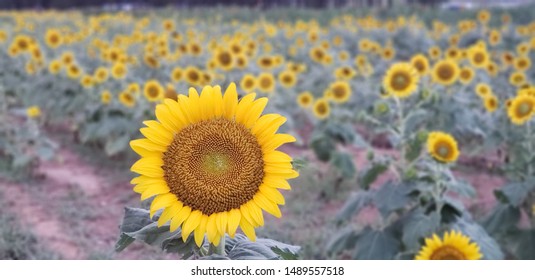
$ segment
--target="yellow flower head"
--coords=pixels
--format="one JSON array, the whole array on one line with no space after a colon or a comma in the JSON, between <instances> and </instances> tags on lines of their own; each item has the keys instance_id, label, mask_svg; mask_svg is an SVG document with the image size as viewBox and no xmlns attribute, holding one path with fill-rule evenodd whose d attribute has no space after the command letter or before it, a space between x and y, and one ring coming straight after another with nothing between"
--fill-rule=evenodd
<instances>
[{"instance_id":1,"label":"yellow flower head","mask_svg":"<svg viewBox=\"0 0 535 280\"><path fill-rule=\"evenodd\" d=\"M256 87L257 82L255 77L254 76L250 74L247 74L243 76L240 82L240 86L243 90L246 93L250 93L254 91Z\"/></svg>"},{"instance_id":2,"label":"yellow flower head","mask_svg":"<svg viewBox=\"0 0 535 280\"><path fill-rule=\"evenodd\" d=\"M292 158L286 154L276 150L282 144L295 141L293 136L275 133L286 119L278 114L261 115L267 103L267 98L255 99L255 94L248 94L239 101L235 85L231 84L223 95L220 86L205 86L200 94L191 87L189 91L189 96L179 95L178 101L167 99L156 107L157 121L145 121L146 127L139 130L146 138L130 141L131 148L142 157L130 169L141 175L131 180L135 186L134 191L140 193L142 201L154 196L150 209L151 217L159 210L164 209L158 220L158 227L170 223L170 232L181 228L181 236L185 242L191 234L198 247L206 241L217 246L222 238L227 234L233 238L239 226L249 239L254 241L256 237L255 228L264 225L263 211L281 218L278 205L283 205L286 201L278 189L291 189L286 180L297 177L298 173L292 169Z\"/></svg>"},{"instance_id":3,"label":"yellow flower head","mask_svg":"<svg viewBox=\"0 0 535 280\"><path fill-rule=\"evenodd\" d=\"M457 231L453 230L445 233L443 239L440 239L435 233L432 238L425 238L425 245L414 259L418 260L479 260L484 256L480 253L480 249L477 243L471 242L470 238Z\"/></svg>"},{"instance_id":4,"label":"yellow flower head","mask_svg":"<svg viewBox=\"0 0 535 280\"><path fill-rule=\"evenodd\" d=\"M26 113L29 118L36 118L40 116L41 115L41 111L39 107L37 106L31 106L26 109Z\"/></svg>"},{"instance_id":5,"label":"yellow flower head","mask_svg":"<svg viewBox=\"0 0 535 280\"><path fill-rule=\"evenodd\" d=\"M329 100L324 97L325 98L320 98L315 101L313 105L313 113L315 117L321 120L326 119L330 114L330 106L328 101Z\"/></svg>"},{"instance_id":6,"label":"yellow flower head","mask_svg":"<svg viewBox=\"0 0 535 280\"><path fill-rule=\"evenodd\" d=\"M434 66L432 71L432 75L433 81L446 86L451 85L457 80L459 75L460 69L456 62L452 60L442 60L437 62Z\"/></svg>"},{"instance_id":7,"label":"yellow flower head","mask_svg":"<svg viewBox=\"0 0 535 280\"><path fill-rule=\"evenodd\" d=\"M289 70L284 70L286 71L282 71L279 75L278 78L281 85L286 88L290 88L294 87L297 82L297 78L295 73Z\"/></svg>"},{"instance_id":8,"label":"yellow flower head","mask_svg":"<svg viewBox=\"0 0 535 280\"><path fill-rule=\"evenodd\" d=\"M416 69L421 76L422 76L426 75L429 71L429 62L426 56L422 54L418 54L412 57L410 62L412 66Z\"/></svg>"},{"instance_id":9,"label":"yellow flower head","mask_svg":"<svg viewBox=\"0 0 535 280\"><path fill-rule=\"evenodd\" d=\"M261 74L257 77L256 81L257 81L256 85L258 89L262 92L267 93L271 93L274 91L275 87L275 79L273 75L273 74L266 72Z\"/></svg>"},{"instance_id":10,"label":"yellow flower head","mask_svg":"<svg viewBox=\"0 0 535 280\"><path fill-rule=\"evenodd\" d=\"M521 125L525 123L531 119L535 111L535 97L527 94L519 95L512 99L511 104L508 106L507 111L509 117L512 122L517 125Z\"/></svg>"},{"instance_id":11,"label":"yellow flower head","mask_svg":"<svg viewBox=\"0 0 535 280\"><path fill-rule=\"evenodd\" d=\"M418 86L419 78L418 72L411 64L407 63L394 63L388 70L385 75L383 79L383 86L385 90L389 93L394 95L400 98L405 98L409 96L416 90Z\"/></svg>"},{"instance_id":12,"label":"yellow flower head","mask_svg":"<svg viewBox=\"0 0 535 280\"><path fill-rule=\"evenodd\" d=\"M351 87L348 82L344 81L338 81L331 83L328 89L329 92L331 93L330 98L334 101L338 103L344 103L348 101L351 97L352 96L352 92Z\"/></svg>"},{"instance_id":13,"label":"yellow flower head","mask_svg":"<svg viewBox=\"0 0 535 280\"><path fill-rule=\"evenodd\" d=\"M165 91L163 87L157 80L150 80L145 83L144 88L144 95L147 100L151 102L155 102L163 99Z\"/></svg>"},{"instance_id":14,"label":"yellow flower head","mask_svg":"<svg viewBox=\"0 0 535 280\"><path fill-rule=\"evenodd\" d=\"M297 96L297 101L298 105L302 108L306 108L310 107L313 103L314 102L314 98L312 94L310 92L306 91L301 93Z\"/></svg>"},{"instance_id":15,"label":"yellow flower head","mask_svg":"<svg viewBox=\"0 0 535 280\"><path fill-rule=\"evenodd\" d=\"M427 149L430 155L436 160L443 163L448 163L456 161L460 153L458 149L456 140L449 134L442 132L437 131L429 133L427 141Z\"/></svg>"}]
</instances>

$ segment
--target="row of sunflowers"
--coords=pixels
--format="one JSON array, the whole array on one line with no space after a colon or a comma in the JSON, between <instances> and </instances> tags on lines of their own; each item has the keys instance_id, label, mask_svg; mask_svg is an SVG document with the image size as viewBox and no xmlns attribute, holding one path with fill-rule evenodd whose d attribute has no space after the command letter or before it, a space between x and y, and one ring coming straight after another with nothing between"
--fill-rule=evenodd
<instances>
[{"instance_id":1,"label":"row of sunflowers","mask_svg":"<svg viewBox=\"0 0 535 280\"><path fill-rule=\"evenodd\" d=\"M358 17L341 11L327 20L291 18L290 14L267 19L260 11L229 9L229 14L256 13L262 16L246 21L217 17L195 17L195 11L153 11L130 13L33 12L0 12L1 109L0 154L9 161L2 169L11 172L53 157L55 147L39 130L61 122L84 144L95 146L111 157L128 154L131 149L142 157L131 168L139 176L131 180L142 199L151 201L149 210L128 208L116 249L122 250L137 239L189 258L295 258L300 248L268 239L256 239L255 228L264 225L263 211L279 218L285 201L279 190L290 190L287 180L297 177L301 161L275 149L286 143L303 150L312 150L315 156L308 164L324 162L331 167L326 171L354 185L353 193L334 219L336 230L324 246L333 259L347 254L356 259L470 259L535 258L535 220L533 210L535 180L532 119L535 112L535 70L531 67L535 44L535 22L515 22L511 12L483 10L459 20L437 19L429 21L414 15L393 17L369 16ZM462 202L476 197L478 188L455 176L454 169L464 168L461 160L477 157L489 162L488 171L506 177L507 184L495 191L496 203L491 212L476 218ZM355 218L364 208L378 208L377 224L361 226ZM355 147L368 155L366 166L356 166L351 149ZM383 142L392 153L381 153L376 142ZM235 234L239 227L245 235ZM389 178L380 184L380 176ZM18 135L32 130L31 135Z\"/></svg>"}]
</instances>

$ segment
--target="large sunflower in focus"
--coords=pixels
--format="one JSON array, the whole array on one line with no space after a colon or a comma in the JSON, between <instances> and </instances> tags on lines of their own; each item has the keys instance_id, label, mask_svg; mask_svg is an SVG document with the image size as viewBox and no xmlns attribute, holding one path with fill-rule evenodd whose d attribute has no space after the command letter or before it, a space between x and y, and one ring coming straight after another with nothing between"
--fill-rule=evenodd
<instances>
[{"instance_id":1,"label":"large sunflower in focus","mask_svg":"<svg viewBox=\"0 0 535 280\"><path fill-rule=\"evenodd\" d=\"M397 63L392 65L386 73L383 82L383 86L386 91L400 98L405 98L411 95L417 88L419 80L419 76L418 72L411 64L407 63Z\"/></svg>"},{"instance_id":2,"label":"large sunflower in focus","mask_svg":"<svg viewBox=\"0 0 535 280\"><path fill-rule=\"evenodd\" d=\"M462 233L453 230L445 233L442 241L435 233L432 238L426 238L424 247L423 247L415 258L417 260L478 260L482 258L478 244L470 241L469 237L463 235Z\"/></svg>"},{"instance_id":3,"label":"large sunflower in focus","mask_svg":"<svg viewBox=\"0 0 535 280\"><path fill-rule=\"evenodd\" d=\"M233 237L238 227L252 240L256 239L255 228L264 225L263 210L277 217L282 216L278 206L286 202L278 189L291 189L286 180L297 177L298 173L292 169L291 157L284 153L276 150L281 144L296 141L291 135L275 133L286 119L278 114L261 114L267 103L267 98L255 99L255 93L248 94L239 101L235 85L231 84L223 95L219 86L214 87L208 86L203 89L200 95L191 87L188 96L179 95L177 101L167 99L155 108L158 121L145 121L146 127L139 130L146 138L131 141L131 148L142 157L130 169L141 175L131 181L135 185L134 191L140 193L142 200L155 196L150 208L151 216L157 211L163 209L158 221L159 227L170 221L170 230L174 231L181 227L181 233L184 241L193 233L196 244L201 247L205 234L209 242L217 246L226 233Z\"/></svg>"}]
</instances>

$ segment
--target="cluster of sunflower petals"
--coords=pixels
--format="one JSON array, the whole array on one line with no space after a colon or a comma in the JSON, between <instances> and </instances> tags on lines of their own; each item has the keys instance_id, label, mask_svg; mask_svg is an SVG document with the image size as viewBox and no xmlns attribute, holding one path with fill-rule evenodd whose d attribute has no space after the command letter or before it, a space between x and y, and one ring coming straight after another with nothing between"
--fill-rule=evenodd
<instances>
[{"instance_id":1,"label":"cluster of sunflower petals","mask_svg":"<svg viewBox=\"0 0 535 280\"><path fill-rule=\"evenodd\" d=\"M142 157L132 166L131 170L141 175L130 182L135 185L134 191L141 194L142 200L154 197L150 210L151 216L163 209L158 221L159 227L170 222L170 230L174 231L181 227L184 242L193 233L196 244L201 247L206 233L209 242L218 245L221 238L228 234L233 237L239 227L252 240L256 240L255 228L264 225L263 210L277 217L282 216L278 205L284 205L284 198L278 189L291 189L287 180L299 176L292 168L292 158L286 154L276 150L282 144L295 141L294 136L275 133L286 119L278 114L262 114L267 102L266 98L255 99L255 94L249 94L238 100L235 84L231 84L222 95L220 87L205 86L199 95L195 89L190 89L188 96L179 95L177 100L167 99L156 107L156 116L159 121L144 121L147 127L139 129L145 138L131 141L131 148ZM212 149L200 149L199 151L220 151L219 155L206 154L201 158L208 158L209 164L192 165L191 162L203 162L198 160L187 162L187 158L168 154L176 150L170 148L179 145L192 145L184 148L196 149L203 144L202 139L194 141L197 131L187 128L196 127L206 128L214 122L229 122L229 129L222 127L210 130L214 137L222 137L224 141ZM259 185L245 185L240 173L232 169L247 160L249 149L235 144L244 143L226 136L234 134L232 127L239 127L240 131L246 131L251 139L255 139L257 143L248 144L257 146L261 154L262 162L247 162L252 165L258 165L264 170L259 174L248 174L248 180L252 176L258 176ZM206 182L196 182L190 175L196 172L205 172L209 177L211 172L215 172L212 176L231 175L232 181L224 185L237 196L215 195L221 186L206 186ZM235 205L232 209L212 213L201 205L193 203L191 197L179 196L187 192L204 195L203 199L224 205ZM254 195L250 198L243 198L238 191L244 188L252 188ZM208 190L204 194L199 192L201 185ZM229 149L234 151L230 158L226 153ZM187 138L193 141L174 143ZM226 159L236 161L228 165ZM181 169L176 169L176 164L181 164ZM225 172L236 172L229 175Z\"/></svg>"}]
</instances>

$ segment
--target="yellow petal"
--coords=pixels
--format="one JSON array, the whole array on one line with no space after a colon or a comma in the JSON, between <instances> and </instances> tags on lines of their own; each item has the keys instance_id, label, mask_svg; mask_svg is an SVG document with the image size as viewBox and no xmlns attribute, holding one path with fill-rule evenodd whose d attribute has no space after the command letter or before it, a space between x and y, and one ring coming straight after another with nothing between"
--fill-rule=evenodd
<instances>
[{"instance_id":1,"label":"yellow petal","mask_svg":"<svg viewBox=\"0 0 535 280\"><path fill-rule=\"evenodd\" d=\"M274 150L286 143L296 142L296 138L291 135L287 134L275 134L274 136L268 139L266 139L265 143L260 143L262 147L263 152L266 153Z\"/></svg>"},{"instance_id":2,"label":"yellow petal","mask_svg":"<svg viewBox=\"0 0 535 280\"><path fill-rule=\"evenodd\" d=\"M280 151L273 151L264 155L263 158L265 162L274 163L290 163L292 162L292 158L288 155L287 154Z\"/></svg>"},{"instance_id":3,"label":"yellow petal","mask_svg":"<svg viewBox=\"0 0 535 280\"><path fill-rule=\"evenodd\" d=\"M217 213L214 213L208 217L208 220L206 228L208 241L212 244L214 240L218 233L216 223Z\"/></svg>"},{"instance_id":4,"label":"yellow petal","mask_svg":"<svg viewBox=\"0 0 535 280\"><path fill-rule=\"evenodd\" d=\"M228 119L232 119L235 116L236 110L238 103L238 97L236 89L236 85L233 83L231 83L226 90L224 94L223 99L224 107L223 116Z\"/></svg>"},{"instance_id":5,"label":"yellow petal","mask_svg":"<svg viewBox=\"0 0 535 280\"><path fill-rule=\"evenodd\" d=\"M166 194L170 192L170 190L166 183L162 184L159 184L147 185L147 189L142 192L141 199L142 201L156 195Z\"/></svg>"},{"instance_id":6,"label":"yellow petal","mask_svg":"<svg viewBox=\"0 0 535 280\"><path fill-rule=\"evenodd\" d=\"M276 189L274 188L269 188L263 184L259 186L259 191L267 197L265 198L267 198L275 203L280 205L284 205L285 204L285 200L281 193Z\"/></svg>"},{"instance_id":7,"label":"yellow petal","mask_svg":"<svg viewBox=\"0 0 535 280\"><path fill-rule=\"evenodd\" d=\"M195 230L194 233L194 238L196 243L198 247L202 247L201 246L203 242L206 231L208 216L204 215L202 215L199 224Z\"/></svg>"},{"instance_id":8,"label":"yellow petal","mask_svg":"<svg viewBox=\"0 0 535 280\"><path fill-rule=\"evenodd\" d=\"M253 198L254 202L261 208L272 215L278 218L282 216L281 212L277 204L270 200L265 197L263 193L259 192L258 191Z\"/></svg>"},{"instance_id":9,"label":"yellow petal","mask_svg":"<svg viewBox=\"0 0 535 280\"><path fill-rule=\"evenodd\" d=\"M170 206L175 202L177 202L177 199L175 195L170 193L166 193L168 194L162 194L155 197L151 204L150 209L150 217L152 218L156 211L160 210L161 208L165 208Z\"/></svg>"},{"instance_id":10,"label":"yellow petal","mask_svg":"<svg viewBox=\"0 0 535 280\"><path fill-rule=\"evenodd\" d=\"M164 209L157 223L158 227L162 226L168 222L180 211L182 207L182 203L177 201L168 207Z\"/></svg>"},{"instance_id":11,"label":"yellow petal","mask_svg":"<svg viewBox=\"0 0 535 280\"><path fill-rule=\"evenodd\" d=\"M165 104L158 104L155 109L155 113L156 117L161 124L167 129L172 132L176 132L180 130L181 126L180 124L173 115L170 111L169 107Z\"/></svg>"},{"instance_id":12,"label":"yellow petal","mask_svg":"<svg viewBox=\"0 0 535 280\"><path fill-rule=\"evenodd\" d=\"M163 165L163 161L161 158L155 157L145 157L147 158L142 158L132 165L131 170L131 171L148 177L159 178L163 177L164 173L163 169L160 167Z\"/></svg>"},{"instance_id":13,"label":"yellow petal","mask_svg":"<svg viewBox=\"0 0 535 280\"><path fill-rule=\"evenodd\" d=\"M193 231L200 224L201 216L202 218L202 214L199 210L195 210L191 212L191 213L184 223L182 227L182 239L185 243L189 236Z\"/></svg>"},{"instance_id":14,"label":"yellow petal","mask_svg":"<svg viewBox=\"0 0 535 280\"><path fill-rule=\"evenodd\" d=\"M248 223L252 224L252 225L256 226L256 223L252 216L252 214L247 205L247 203L241 205L240 210L240 214L241 212L242 219L246 219Z\"/></svg>"},{"instance_id":15,"label":"yellow petal","mask_svg":"<svg viewBox=\"0 0 535 280\"><path fill-rule=\"evenodd\" d=\"M290 190L291 188L290 184L284 179L280 177L265 175L263 181L264 185L265 185L268 187L277 188L281 189Z\"/></svg>"},{"instance_id":16,"label":"yellow petal","mask_svg":"<svg viewBox=\"0 0 535 280\"><path fill-rule=\"evenodd\" d=\"M254 227L245 219L241 219L240 224L240 226L245 235L252 241L256 241L256 235Z\"/></svg>"},{"instance_id":17,"label":"yellow petal","mask_svg":"<svg viewBox=\"0 0 535 280\"><path fill-rule=\"evenodd\" d=\"M170 231L172 232L178 229L186 219L190 216L191 212L191 208L188 206L184 206L173 218L170 225Z\"/></svg>"},{"instance_id":18,"label":"yellow petal","mask_svg":"<svg viewBox=\"0 0 535 280\"><path fill-rule=\"evenodd\" d=\"M166 147L162 145L157 144L153 142L148 139L138 139L130 141L130 145L133 150L140 155L144 157L146 155L144 155L139 152L140 150L147 151L158 152L162 152L166 151Z\"/></svg>"},{"instance_id":19,"label":"yellow petal","mask_svg":"<svg viewBox=\"0 0 535 280\"><path fill-rule=\"evenodd\" d=\"M191 87L189 89L189 96L188 94L189 102L189 108L190 115L192 119L192 122L195 123L201 120L201 109L200 98L195 88Z\"/></svg>"},{"instance_id":20,"label":"yellow petal","mask_svg":"<svg viewBox=\"0 0 535 280\"><path fill-rule=\"evenodd\" d=\"M259 118L264 110L268 102L268 98L262 97L264 98L260 98L254 102L249 111L246 117L245 125L247 128L251 128L256 122Z\"/></svg>"},{"instance_id":21,"label":"yellow petal","mask_svg":"<svg viewBox=\"0 0 535 280\"><path fill-rule=\"evenodd\" d=\"M242 217L241 213L239 209L233 209L228 212L228 216L227 231L230 237L233 238L242 218Z\"/></svg>"},{"instance_id":22,"label":"yellow petal","mask_svg":"<svg viewBox=\"0 0 535 280\"><path fill-rule=\"evenodd\" d=\"M214 114L213 104L212 99L213 88L210 86L205 86L202 91L201 93L199 102L201 111L201 120L205 120L213 118Z\"/></svg>"},{"instance_id":23,"label":"yellow petal","mask_svg":"<svg viewBox=\"0 0 535 280\"><path fill-rule=\"evenodd\" d=\"M247 119L246 118L250 108L252 107L253 102L256 95L254 92L243 97L238 104L236 111L236 121L240 123L245 125L247 121Z\"/></svg>"},{"instance_id":24,"label":"yellow petal","mask_svg":"<svg viewBox=\"0 0 535 280\"><path fill-rule=\"evenodd\" d=\"M256 222L251 224L253 225L256 226L262 226L264 225L264 221L263 214L260 208L259 209L255 203L254 205L254 201L250 201L246 203L246 204L251 214L251 216L254 220Z\"/></svg>"},{"instance_id":25,"label":"yellow petal","mask_svg":"<svg viewBox=\"0 0 535 280\"><path fill-rule=\"evenodd\" d=\"M188 121L182 109L179 105L177 101L170 99L165 99L164 102L168 107L170 112L172 115L174 121L178 126L179 128L180 129L174 132L179 132L182 128L188 124Z\"/></svg>"},{"instance_id":26,"label":"yellow petal","mask_svg":"<svg viewBox=\"0 0 535 280\"><path fill-rule=\"evenodd\" d=\"M213 89L213 98L212 102L213 102L214 115L215 117L219 117L223 115L223 97L221 93L221 89L219 86L215 86Z\"/></svg>"},{"instance_id":27,"label":"yellow petal","mask_svg":"<svg viewBox=\"0 0 535 280\"><path fill-rule=\"evenodd\" d=\"M163 125L156 121L150 120L151 121L146 121L142 122L149 127L141 128L140 131L146 138L155 143L166 147L170 144L173 138L172 132L165 128Z\"/></svg>"},{"instance_id":28,"label":"yellow petal","mask_svg":"<svg viewBox=\"0 0 535 280\"><path fill-rule=\"evenodd\" d=\"M218 230L220 235L225 235L226 230L228 221L228 216L227 212L220 212L218 216Z\"/></svg>"}]
</instances>

